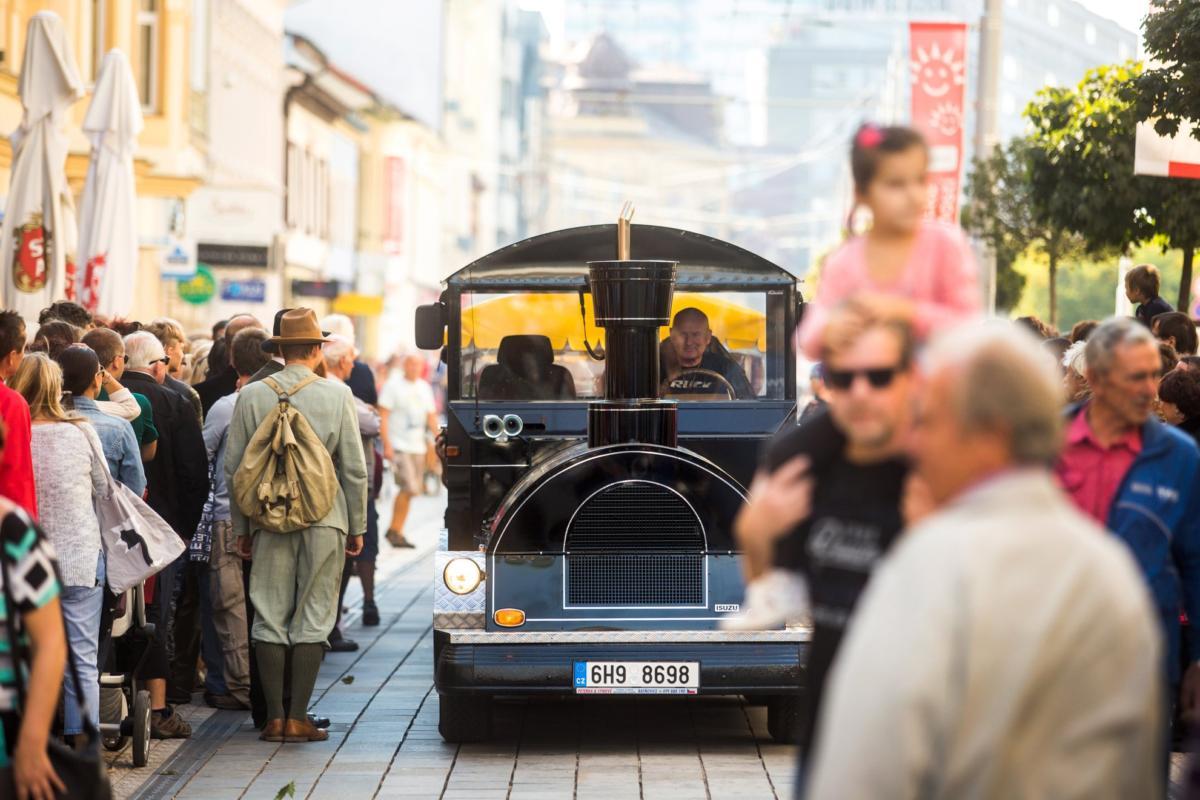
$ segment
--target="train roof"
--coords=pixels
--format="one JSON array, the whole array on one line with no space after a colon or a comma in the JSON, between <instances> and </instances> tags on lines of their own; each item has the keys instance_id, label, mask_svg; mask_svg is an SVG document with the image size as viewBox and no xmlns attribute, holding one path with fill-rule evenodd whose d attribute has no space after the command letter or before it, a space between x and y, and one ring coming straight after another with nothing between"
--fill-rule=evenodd
<instances>
[{"instance_id":1,"label":"train roof","mask_svg":"<svg viewBox=\"0 0 1200 800\"><path fill-rule=\"evenodd\" d=\"M489 290L543 288L565 290L587 288L588 261L616 259L616 224L601 224L560 230L532 237L499 249L451 274L445 281L452 288ZM716 238L677 228L649 225L633 225L630 236L632 257L636 259L664 259L678 262L676 286L696 288L797 286L798 279L789 271L747 250Z\"/></svg>"}]
</instances>

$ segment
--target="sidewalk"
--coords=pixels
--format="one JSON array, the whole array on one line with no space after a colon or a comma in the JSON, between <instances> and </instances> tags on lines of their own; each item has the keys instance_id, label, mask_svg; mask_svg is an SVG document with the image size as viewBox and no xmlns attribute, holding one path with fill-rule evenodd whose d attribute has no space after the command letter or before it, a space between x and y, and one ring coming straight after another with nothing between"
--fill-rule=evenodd
<instances>
[{"instance_id":1,"label":"sidewalk","mask_svg":"<svg viewBox=\"0 0 1200 800\"><path fill-rule=\"evenodd\" d=\"M371 720L359 719L384 685L413 653L415 645L430 627L432 556L442 524L445 499L443 495L414 499L406 534L418 546L413 550L392 548L382 537L377 568L377 599L382 623L374 628L361 627L361 586L356 579L347 588L344 621L348 636L360 644L358 652L325 654L313 697L318 711L332 720L329 742L311 745L317 750L260 742L247 712L217 711L206 706L184 705L177 710L192 724L194 733L189 740L152 741L148 766L135 770L128 751L106 753L115 800L134 798L274 798L278 791L294 781L297 797L305 797L319 776L332 765L334 776L369 750L357 740L371 736ZM346 787L313 796L368 797L372 794L345 793ZM346 756L336 759L353 725L356 735ZM388 696L389 724L395 721L394 712L404 705ZM421 683L428 689L428 669L419 669ZM381 523L385 527L391 504L387 508ZM389 745L388 759L396 744Z\"/></svg>"}]
</instances>

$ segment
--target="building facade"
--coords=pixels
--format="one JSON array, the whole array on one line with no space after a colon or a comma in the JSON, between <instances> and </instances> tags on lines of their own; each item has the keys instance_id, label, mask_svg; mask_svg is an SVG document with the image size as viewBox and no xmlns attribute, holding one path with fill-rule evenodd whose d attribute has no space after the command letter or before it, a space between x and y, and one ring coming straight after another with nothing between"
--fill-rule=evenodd
<instances>
[{"instance_id":1,"label":"building facade","mask_svg":"<svg viewBox=\"0 0 1200 800\"><path fill-rule=\"evenodd\" d=\"M187 235L196 248L197 262L213 276L213 296L205 302L189 302L177 291L169 295L165 311L198 331L211 321L246 312L265 319L283 302L282 279L275 247L283 226L283 186L284 146L282 109L284 92L283 51L283 0L193 0L189 93L191 137L204 156L202 183L187 200Z\"/></svg>"}]
</instances>

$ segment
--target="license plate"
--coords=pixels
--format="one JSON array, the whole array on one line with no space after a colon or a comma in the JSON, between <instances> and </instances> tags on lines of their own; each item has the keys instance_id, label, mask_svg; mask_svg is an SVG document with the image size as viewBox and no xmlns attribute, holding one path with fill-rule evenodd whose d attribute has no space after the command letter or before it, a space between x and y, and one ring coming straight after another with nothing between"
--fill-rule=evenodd
<instances>
[{"instance_id":1,"label":"license plate","mask_svg":"<svg viewBox=\"0 0 1200 800\"><path fill-rule=\"evenodd\" d=\"M600 661L586 662L576 661L574 665L574 689L577 694L697 694L699 686L699 662L622 662Z\"/></svg>"}]
</instances>

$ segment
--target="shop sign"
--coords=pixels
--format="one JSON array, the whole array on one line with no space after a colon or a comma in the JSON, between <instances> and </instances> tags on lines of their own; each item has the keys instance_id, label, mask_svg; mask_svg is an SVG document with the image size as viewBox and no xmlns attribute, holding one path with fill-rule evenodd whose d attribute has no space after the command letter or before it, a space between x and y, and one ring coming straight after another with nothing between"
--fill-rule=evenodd
<instances>
[{"instance_id":1,"label":"shop sign","mask_svg":"<svg viewBox=\"0 0 1200 800\"><path fill-rule=\"evenodd\" d=\"M267 268L269 264L269 248L265 246L200 242L197 246L197 260L201 263L213 267Z\"/></svg>"},{"instance_id":2,"label":"shop sign","mask_svg":"<svg viewBox=\"0 0 1200 800\"><path fill-rule=\"evenodd\" d=\"M222 279L221 284L221 299L227 301L260 303L266 300L266 281L259 279Z\"/></svg>"},{"instance_id":3,"label":"shop sign","mask_svg":"<svg viewBox=\"0 0 1200 800\"><path fill-rule=\"evenodd\" d=\"M196 248L194 242L179 239L169 238L162 251L160 270L162 277L168 278L185 279L192 278L197 272Z\"/></svg>"},{"instance_id":4,"label":"shop sign","mask_svg":"<svg viewBox=\"0 0 1200 800\"><path fill-rule=\"evenodd\" d=\"M216 283L212 272L204 266L198 266L193 277L178 282L178 293L181 299L193 305L201 305L210 301L216 293Z\"/></svg>"},{"instance_id":5,"label":"shop sign","mask_svg":"<svg viewBox=\"0 0 1200 800\"><path fill-rule=\"evenodd\" d=\"M292 280L291 284L292 296L321 298L333 300L340 294L340 284L336 281L326 281Z\"/></svg>"}]
</instances>

